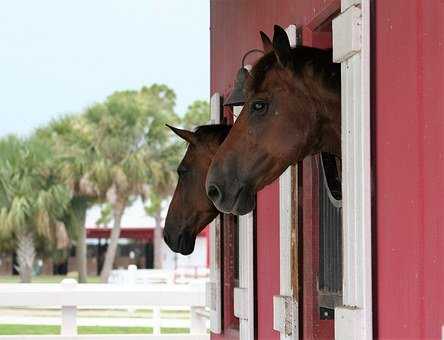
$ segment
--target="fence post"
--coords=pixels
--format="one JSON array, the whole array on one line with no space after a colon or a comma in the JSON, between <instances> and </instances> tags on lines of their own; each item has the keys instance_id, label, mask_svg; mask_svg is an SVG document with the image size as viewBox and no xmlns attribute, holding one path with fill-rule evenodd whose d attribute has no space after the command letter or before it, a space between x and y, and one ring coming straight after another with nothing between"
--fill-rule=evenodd
<instances>
[{"instance_id":1,"label":"fence post","mask_svg":"<svg viewBox=\"0 0 444 340\"><path fill-rule=\"evenodd\" d=\"M154 306L153 309L153 334L156 335L160 335L161 333L161 314L160 307L156 306Z\"/></svg>"},{"instance_id":2,"label":"fence post","mask_svg":"<svg viewBox=\"0 0 444 340\"><path fill-rule=\"evenodd\" d=\"M192 306L191 309L191 318L190 333L193 334L203 334L207 332L207 328L206 321L207 319L204 313L205 309L204 307L198 306Z\"/></svg>"},{"instance_id":3,"label":"fence post","mask_svg":"<svg viewBox=\"0 0 444 340\"><path fill-rule=\"evenodd\" d=\"M138 269L136 265L130 265L129 264L127 272L123 271L122 272L126 273L125 278L125 284L128 285L133 285L137 283L137 271ZM132 314L131 315L135 313L136 309L132 306L131 306L127 308L128 313Z\"/></svg>"},{"instance_id":4,"label":"fence post","mask_svg":"<svg viewBox=\"0 0 444 340\"><path fill-rule=\"evenodd\" d=\"M77 306L61 306L62 321L61 326L61 335L66 335L70 336L77 335ZM64 294L70 294L75 288L78 282L74 279L64 279L61 283L62 289L64 292Z\"/></svg>"},{"instance_id":5,"label":"fence post","mask_svg":"<svg viewBox=\"0 0 444 340\"><path fill-rule=\"evenodd\" d=\"M127 284L136 284L137 282L137 266L135 265L129 265L128 268Z\"/></svg>"}]
</instances>

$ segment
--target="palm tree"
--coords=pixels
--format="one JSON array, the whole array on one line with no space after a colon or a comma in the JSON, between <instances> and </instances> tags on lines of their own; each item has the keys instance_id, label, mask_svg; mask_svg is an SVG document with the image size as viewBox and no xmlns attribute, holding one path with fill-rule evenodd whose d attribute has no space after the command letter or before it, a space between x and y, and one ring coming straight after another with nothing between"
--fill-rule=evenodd
<instances>
[{"instance_id":1,"label":"palm tree","mask_svg":"<svg viewBox=\"0 0 444 340\"><path fill-rule=\"evenodd\" d=\"M122 217L127 206L135 197L139 196L145 199L151 183L151 178L157 175L161 166L159 162L163 155L159 152L168 140L168 133L164 126L166 122L178 120L174 112L175 95L173 91L164 85L154 85L150 87L145 87L138 91L128 91L116 92L107 98L104 103L95 105L89 108L86 113L87 124L94 132L94 147L99 157L105 165L101 170L108 175L101 174L100 178L108 180L100 183L99 187L106 192L107 202L112 205L114 222L110 240L101 274L101 281L106 282L112 269L117 249Z\"/></svg>"},{"instance_id":2,"label":"palm tree","mask_svg":"<svg viewBox=\"0 0 444 340\"><path fill-rule=\"evenodd\" d=\"M145 210L148 215L153 216L155 221L154 240L154 268L158 269L162 268L162 259L163 233L162 228L163 224L162 213L163 204L168 197L171 197L176 183L176 168L185 145L174 138L166 145L162 146L161 150L156 151L157 156L156 167L151 169L151 174L149 182L151 190L149 192L148 199L149 197L148 203L145 207Z\"/></svg>"},{"instance_id":3,"label":"palm tree","mask_svg":"<svg viewBox=\"0 0 444 340\"><path fill-rule=\"evenodd\" d=\"M35 237L40 236L55 241L60 227L65 228L61 221L71 197L69 190L65 185L59 183L54 175L54 166L50 151L46 145L37 139L21 140L16 137L10 136L0 142L0 185L1 189L0 232L4 235L14 235L17 243L18 266L22 282L31 282L32 270L35 257Z\"/></svg>"},{"instance_id":4,"label":"palm tree","mask_svg":"<svg viewBox=\"0 0 444 340\"><path fill-rule=\"evenodd\" d=\"M102 282L107 282L113 266L118 244L118 240L120 236L121 222L123 214L131 199L135 196L141 196L144 200L146 193L144 162L140 159L140 155L133 155L129 159L123 160L121 164L117 164L112 167L110 172L111 178L111 184L106 194L107 200L112 207L113 220L114 220L108 248L106 253L101 275Z\"/></svg>"},{"instance_id":5,"label":"palm tree","mask_svg":"<svg viewBox=\"0 0 444 340\"><path fill-rule=\"evenodd\" d=\"M80 283L87 283L87 256L86 233L85 223L87 210L94 204L104 199L104 193L99 190L100 184L108 181L101 176L108 174L102 170L105 165L99 158L94 148L92 135L93 131L87 127L85 119L80 115L73 115L60 118L51 122L48 126L38 130L37 134L40 138L45 139L51 147L58 162L58 170L57 177L71 189L72 197L64 218L65 223L71 232L71 237L76 239L76 257Z\"/></svg>"}]
</instances>

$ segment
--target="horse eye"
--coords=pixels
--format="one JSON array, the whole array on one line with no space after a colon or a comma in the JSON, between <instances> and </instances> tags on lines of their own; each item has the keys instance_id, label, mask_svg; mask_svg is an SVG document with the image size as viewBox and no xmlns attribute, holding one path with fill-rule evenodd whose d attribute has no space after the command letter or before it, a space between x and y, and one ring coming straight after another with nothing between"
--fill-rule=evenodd
<instances>
[{"instance_id":1,"label":"horse eye","mask_svg":"<svg viewBox=\"0 0 444 340\"><path fill-rule=\"evenodd\" d=\"M256 101L251 104L251 112L254 113L261 114L265 113L268 106L268 103L263 101Z\"/></svg>"}]
</instances>

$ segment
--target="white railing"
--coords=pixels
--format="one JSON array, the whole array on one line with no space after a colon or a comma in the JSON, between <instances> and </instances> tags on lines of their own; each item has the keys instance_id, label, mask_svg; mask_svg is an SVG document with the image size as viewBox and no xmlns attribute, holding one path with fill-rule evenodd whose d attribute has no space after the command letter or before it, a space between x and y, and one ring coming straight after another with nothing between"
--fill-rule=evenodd
<instances>
[{"instance_id":1,"label":"white railing","mask_svg":"<svg viewBox=\"0 0 444 340\"><path fill-rule=\"evenodd\" d=\"M106 339L110 340L143 339L152 340L159 339L163 340L178 339L208 340L207 327L207 314L205 310L205 295L204 286L200 284L178 285L138 285L78 284L74 279L65 279L59 284L0 284L0 307L36 307L57 306L61 307L61 334L56 336L0 336L0 340L35 339L45 340L50 339L69 340L73 339L98 340ZM100 308L105 306L122 307L135 306L153 307L155 321L152 335L77 335L77 307L93 307ZM191 312L190 325L190 334L160 335L160 307L173 307L189 307Z\"/></svg>"},{"instance_id":2,"label":"white railing","mask_svg":"<svg viewBox=\"0 0 444 340\"><path fill-rule=\"evenodd\" d=\"M129 265L127 269L117 269L112 271L108 282L114 284L136 284L173 283L188 283L197 280L208 279L209 275L209 269L202 267L183 267L175 270L153 269L139 269L134 265Z\"/></svg>"},{"instance_id":3,"label":"white railing","mask_svg":"<svg viewBox=\"0 0 444 340\"><path fill-rule=\"evenodd\" d=\"M127 269L120 269L112 270L111 274L108 280L108 283L115 284L123 285L130 284L142 284L146 285L153 284L173 284L175 275L174 271L170 271L161 269L158 270L154 269L139 269L134 265L129 265Z\"/></svg>"}]
</instances>

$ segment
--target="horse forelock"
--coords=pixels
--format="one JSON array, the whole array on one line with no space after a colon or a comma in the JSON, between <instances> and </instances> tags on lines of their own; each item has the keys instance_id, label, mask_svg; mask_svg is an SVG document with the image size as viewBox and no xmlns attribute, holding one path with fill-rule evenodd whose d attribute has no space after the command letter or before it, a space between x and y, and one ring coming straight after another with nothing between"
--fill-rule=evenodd
<instances>
[{"instance_id":1,"label":"horse forelock","mask_svg":"<svg viewBox=\"0 0 444 340\"><path fill-rule=\"evenodd\" d=\"M312 65L313 76L318 77L325 82L326 86L336 86L337 81L340 76L339 65L332 62L332 55L331 50L323 50L315 48L303 46L297 46L291 50L292 56L292 63L289 68L295 77L302 75L303 71L308 64ZM259 91L265 79L268 72L275 67L279 67L275 53L271 51L259 59L253 67L251 71L251 77L248 78L246 85L246 89L247 96Z\"/></svg>"},{"instance_id":2,"label":"horse forelock","mask_svg":"<svg viewBox=\"0 0 444 340\"><path fill-rule=\"evenodd\" d=\"M265 79L267 72L277 63L277 59L275 53L271 51L259 59L254 65L251 71L251 77L248 78L246 85L246 93L253 93L258 91Z\"/></svg>"}]
</instances>

